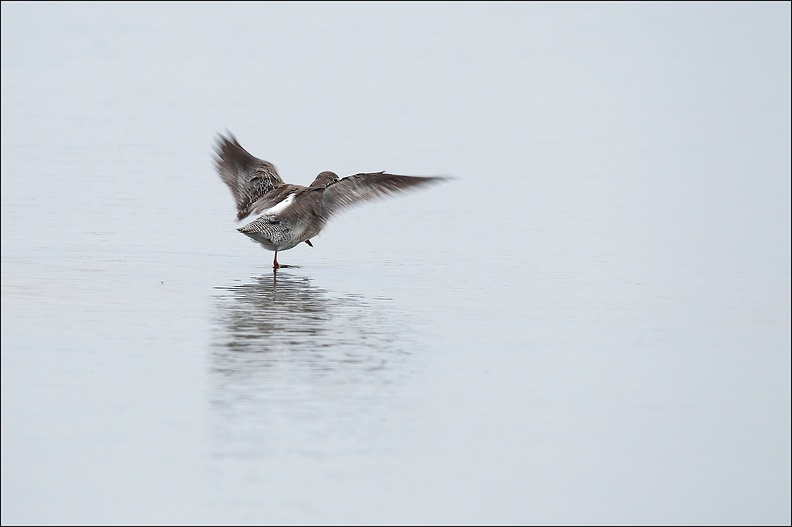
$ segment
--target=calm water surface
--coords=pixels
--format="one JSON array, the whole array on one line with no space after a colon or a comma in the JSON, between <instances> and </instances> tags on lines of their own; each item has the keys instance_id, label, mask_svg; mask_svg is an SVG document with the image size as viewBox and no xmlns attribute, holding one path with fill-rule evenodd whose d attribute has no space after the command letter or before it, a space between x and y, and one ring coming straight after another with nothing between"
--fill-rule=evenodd
<instances>
[{"instance_id":1,"label":"calm water surface","mask_svg":"<svg viewBox=\"0 0 792 527\"><path fill-rule=\"evenodd\" d=\"M788 4L309 4L102 5L2 3L2 524L168 523L343 524L437 523L588 524L597 523L790 524L790 12ZM232 198L212 170L212 136L227 127L253 154L273 161L288 182L307 184L320 170L452 175L450 183L351 210L307 245L278 255L290 268L272 273L272 255L236 232Z\"/></svg>"}]
</instances>

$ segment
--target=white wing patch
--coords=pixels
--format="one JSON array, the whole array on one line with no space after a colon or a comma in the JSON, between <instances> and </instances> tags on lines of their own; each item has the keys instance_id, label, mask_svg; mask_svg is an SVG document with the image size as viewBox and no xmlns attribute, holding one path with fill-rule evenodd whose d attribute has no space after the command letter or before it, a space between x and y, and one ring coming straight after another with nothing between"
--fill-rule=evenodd
<instances>
[{"instance_id":1,"label":"white wing patch","mask_svg":"<svg viewBox=\"0 0 792 527\"><path fill-rule=\"evenodd\" d=\"M274 206L266 210L262 211L261 215L270 214L278 214L287 209L291 205L294 200L296 193L290 193L289 196Z\"/></svg>"}]
</instances>

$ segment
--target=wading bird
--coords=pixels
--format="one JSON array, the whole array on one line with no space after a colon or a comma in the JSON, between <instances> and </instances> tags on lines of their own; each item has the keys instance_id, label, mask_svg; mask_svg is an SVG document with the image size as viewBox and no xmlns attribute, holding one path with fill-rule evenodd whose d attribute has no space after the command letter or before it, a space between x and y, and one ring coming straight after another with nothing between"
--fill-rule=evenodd
<instances>
[{"instance_id":1,"label":"wading bird","mask_svg":"<svg viewBox=\"0 0 792 527\"><path fill-rule=\"evenodd\" d=\"M227 137L220 135L215 146L215 163L218 174L231 191L237 206L237 220L242 220L253 214L256 218L237 229L267 249L275 252L273 267L277 269L282 266L277 259L278 252L290 249L303 242L313 247L311 241L325 226L330 217L357 203L390 195L407 189L441 181L446 178L431 176L410 176L390 174L385 172L361 173L342 178L329 171L320 172L308 187L284 183L273 164L253 156L242 147L232 134Z\"/></svg>"}]
</instances>

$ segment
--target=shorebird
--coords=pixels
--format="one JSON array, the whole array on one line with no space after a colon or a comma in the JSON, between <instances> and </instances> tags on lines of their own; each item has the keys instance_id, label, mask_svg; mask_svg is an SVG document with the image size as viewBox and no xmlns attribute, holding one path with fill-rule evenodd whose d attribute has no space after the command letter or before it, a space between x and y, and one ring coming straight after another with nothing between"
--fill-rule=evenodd
<instances>
[{"instance_id":1,"label":"shorebird","mask_svg":"<svg viewBox=\"0 0 792 527\"><path fill-rule=\"evenodd\" d=\"M243 148L230 132L228 137L219 134L215 148L215 165L219 176L231 191L237 206L237 220L241 221L253 214L257 218L237 229L268 250L275 252L273 268L285 267L277 262L278 252L290 249L303 242L312 247L311 239L323 229L330 218L353 204L386 196L411 188L441 181L446 178L434 176L410 176L390 174L385 172L361 173L342 178L329 171L320 172L308 187L284 183L272 163L255 157Z\"/></svg>"}]
</instances>

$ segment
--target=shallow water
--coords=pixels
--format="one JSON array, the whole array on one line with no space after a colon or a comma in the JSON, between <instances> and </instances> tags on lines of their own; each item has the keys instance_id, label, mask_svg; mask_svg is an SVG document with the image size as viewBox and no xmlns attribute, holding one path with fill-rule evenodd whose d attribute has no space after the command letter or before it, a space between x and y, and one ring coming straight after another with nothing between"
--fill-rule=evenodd
<instances>
[{"instance_id":1,"label":"shallow water","mask_svg":"<svg viewBox=\"0 0 792 527\"><path fill-rule=\"evenodd\" d=\"M790 522L790 14L788 4L668 5L404 4L68 5L2 3L2 524L61 523L569 523L786 524ZM252 153L275 163L285 180L306 185L321 170L451 175L449 183L349 210L312 242L278 255L290 267L273 273L271 254L235 231L233 199L212 170L212 137L227 127Z\"/></svg>"}]
</instances>

